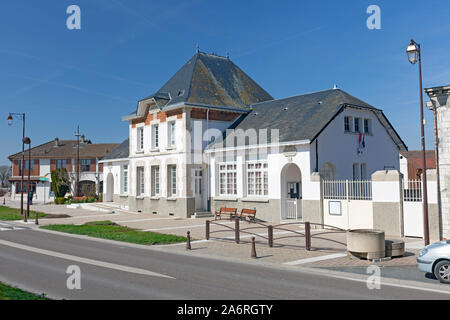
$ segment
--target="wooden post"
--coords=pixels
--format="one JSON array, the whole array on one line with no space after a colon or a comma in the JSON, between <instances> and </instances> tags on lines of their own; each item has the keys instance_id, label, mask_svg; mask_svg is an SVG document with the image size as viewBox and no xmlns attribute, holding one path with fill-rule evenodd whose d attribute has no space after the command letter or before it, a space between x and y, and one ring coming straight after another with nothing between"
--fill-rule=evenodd
<instances>
[{"instance_id":1,"label":"wooden post","mask_svg":"<svg viewBox=\"0 0 450 320\"><path fill-rule=\"evenodd\" d=\"M305 222L305 246L307 251L310 251L311 249L311 235L310 226L310 222Z\"/></svg>"},{"instance_id":2,"label":"wooden post","mask_svg":"<svg viewBox=\"0 0 450 320\"><path fill-rule=\"evenodd\" d=\"M269 247L273 247L273 227L274 226L270 225L268 227L268 243Z\"/></svg>"},{"instance_id":3,"label":"wooden post","mask_svg":"<svg viewBox=\"0 0 450 320\"><path fill-rule=\"evenodd\" d=\"M239 218L236 218L235 221L235 241L238 245L240 242L240 237L239 222Z\"/></svg>"},{"instance_id":4,"label":"wooden post","mask_svg":"<svg viewBox=\"0 0 450 320\"><path fill-rule=\"evenodd\" d=\"M208 220L206 220L206 225L205 236L206 240L209 240L210 238L210 221Z\"/></svg>"}]
</instances>

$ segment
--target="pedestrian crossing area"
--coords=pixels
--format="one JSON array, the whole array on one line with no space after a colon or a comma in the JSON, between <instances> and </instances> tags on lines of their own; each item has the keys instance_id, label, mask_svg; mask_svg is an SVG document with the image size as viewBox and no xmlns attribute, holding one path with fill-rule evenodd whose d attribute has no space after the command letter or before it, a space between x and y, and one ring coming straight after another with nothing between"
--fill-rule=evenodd
<instances>
[{"instance_id":1,"label":"pedestrian crossing area","mask_svg":"<svg viewBox=\"0 0 450 320\"><path fill-rule=\"evenodd\" d=\"M0 231L5 231L20 230L24 230L28 228L15 226L7 223L0 223Z\"/></svg>"}]
</instances>

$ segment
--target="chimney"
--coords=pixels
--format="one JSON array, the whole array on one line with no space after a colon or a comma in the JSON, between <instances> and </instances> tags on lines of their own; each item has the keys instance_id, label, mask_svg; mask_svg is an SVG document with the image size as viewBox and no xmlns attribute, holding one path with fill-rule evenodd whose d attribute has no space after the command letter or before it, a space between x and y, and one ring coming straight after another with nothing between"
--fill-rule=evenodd
<instances>
[{"instance_id":1,"label":"chimney","mask_svg":"<svg viewBox=\"0 0 450 320\"><path fill-rule=\"evenodd\" d=\"M55 138L54 143L55 141L55 145L53 146L58 147L59 145L59 138Z\"/></svg>"}]
</instances>

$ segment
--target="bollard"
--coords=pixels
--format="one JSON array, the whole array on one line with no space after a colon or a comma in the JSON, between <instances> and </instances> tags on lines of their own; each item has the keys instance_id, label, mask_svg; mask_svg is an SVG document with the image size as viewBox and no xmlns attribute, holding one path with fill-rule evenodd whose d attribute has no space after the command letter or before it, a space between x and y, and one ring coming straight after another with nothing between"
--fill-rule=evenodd
<instances>
[{"instance_id":1,"label":"bollard","mask_svg":"<svg viewBox=\"0 0 450 320\"><path fill-rule=\"evenodd\" d=\"M307 251L310 251L311 249L311 237L310 222L305 222L305 246Z\"/></svg>"},{"instance_id":2,"label":"bollard","mask_svg":"<svg viewBox=\"0 0 450 320\"><path fill-rule=\"evenodd\" d=\"M191 250L190 231L187 231L187 239L186 246L186 250Z\"/></svg>"},{"instance_id":3,"label":"bollard","mask_svg":"<svg viewBox=\"0 0 450 320\"><path fill-rule=\"evenodd\" d=\"M270 225L268 227L268 245L269 247L273 247L273 227L274 226Z\"/></svg>"},{"instance_id":4,"label":"bollard","mask_svg":"<svg viewBox=\"0 0 450 320\"><path fill-rule=\"evenodd\" d=\"M255 237L252 237L251 242L252 240L251 245L251 258L257 258L256 252Z\"/></svg>"},{"instance_id":5,"label":"bollard","mask_svg":"<svg viewBox=\"0 0 450 320\"><path fill-rule=\"evenodd\" d=\"M237 217L235 220L235 241L238 245L240 242L240 237L239 224L239 220Z\"/></svg>"},{"instance_id":6,"label":"bollard","mask_svg":"<svg viewBox=\"0 0 450 320\"><path fill-rule=\"evenodd\" d=\"M206 220L206 225L205 236L206 240L209 240L210 238L210 221L208 220Z\"/></svg>"},{"instance_id":7,"label":"bollard","mask_svg":"<svg viewBox=\"0 0 450 320\"><path fill-rule=\"evenodd\" d=\"M5 198L3 198L3 205L5 205Z\"/></svg>"},{"instance_id":8,"label":"bollard","mask_svg":"<svg viewBox=\"0 0 450 320\"><path fill-rule=\"evenodd\" d=\"M38 212L35 212L35 224L38 225L39 225L38 216Z\"/></svg>"}]
</instances>

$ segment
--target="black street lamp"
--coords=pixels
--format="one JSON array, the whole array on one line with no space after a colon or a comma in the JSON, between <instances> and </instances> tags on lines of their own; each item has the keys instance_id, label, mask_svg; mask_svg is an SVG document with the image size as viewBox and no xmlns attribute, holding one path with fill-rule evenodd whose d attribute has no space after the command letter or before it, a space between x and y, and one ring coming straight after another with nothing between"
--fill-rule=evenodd
<instances>
[{"instance_id":1,"label":"black street lamp","mask_svg":"<svg viewBox=\"0 0 450 320\"><path fill-rule=\"evenodd\" d=\"M21 176L21 215L23 215L23 187L24 175L25 159L24 148L25 128L25 113L9 113L7 120L8 121L8 125L11 126L13 122L13 118L16 117L22 120L23 129L22 136L22 161L20 166Z\"/></svg>"},{"instance_id":2,"label":"black street lamp","mask_svg":"<svg viewBox=\"0 0 450 320\"><path fill-rule=\"evenodd\" d=\"M24 221L27 222L28 216L29 218L30 200L30 190L31 192L30 185L30 181L31 161L31 141L29 137L25 137L23 143L28 145L28 170L27 189L27 209Z\"/></svg>"},{"instance_id":3,"label":"black street lamp","mask_svg":"<svg viewBox=\"0 0 450 320\"><path fill-rule=\"evenodd\" d=\"M423 213L424 235L424 239L425 245L429 245L430 241L429 236L428 209L427 184L426 161L425 141L424 124L423 101L422 75L421 62L421 49L420 44L416 43L412 38L411 42L406 51L408 56L408 59L411 64L415 64L419 61L419 71L420 93L420 104L421 126L421 138L422 152L423 184Z\"/></svg>"}]
</instances>

